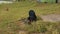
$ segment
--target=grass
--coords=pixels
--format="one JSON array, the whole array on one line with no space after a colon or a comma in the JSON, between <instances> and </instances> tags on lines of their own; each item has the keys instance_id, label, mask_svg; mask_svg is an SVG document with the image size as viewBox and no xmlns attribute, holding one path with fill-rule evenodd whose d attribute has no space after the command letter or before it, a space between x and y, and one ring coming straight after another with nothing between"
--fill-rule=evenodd
<instances>
[{"instance_id":1,"label":"grass","mask_svg":"<svg viewBox=\"0 0 60 34\"><path fill-rule=\"evenodd\" d=\"M48 22L44 22L40 20L36 21L38 22L33 22L32 25L24 24L22 22L22 25L18 24L21 22L18 21L17 23L16 21L22 18L24 18L28 17L28 12L30 9L34 10L37 16L40 16L42 13L42 15L51 14L60 14L60 4L45 4L43 3L39 4L35 2L30 2L24 1L26 2L18 2L11 4L4 4L0 5L0 34L18 34L18 30L22 30L20 29L25 30L31 33L34 32L43 32L44 30L45 34L60 34L60 27L59 29L60 25L60 22L54 23ZM6 8L10 9L7 11ZM24 27L21 27L22 26Z\"/></svg>"}]
</instances>

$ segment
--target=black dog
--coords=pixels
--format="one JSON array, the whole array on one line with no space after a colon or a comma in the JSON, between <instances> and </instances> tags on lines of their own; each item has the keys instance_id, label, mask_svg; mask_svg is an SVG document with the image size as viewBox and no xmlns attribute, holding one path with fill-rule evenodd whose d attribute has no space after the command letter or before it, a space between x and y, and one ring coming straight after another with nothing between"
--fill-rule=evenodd
<instances>
[{"instance_id":1,"label":"black dog","mask_svg":"<svg viewBox=\"0 0 60 34\"><path fill-rule=\"evenodd\" d=\"M34 11L32 10L30 10L29 13L29 17L28 18L29 22L32 22L37 20L37 18Z\"/></svg>"}]
</instances>

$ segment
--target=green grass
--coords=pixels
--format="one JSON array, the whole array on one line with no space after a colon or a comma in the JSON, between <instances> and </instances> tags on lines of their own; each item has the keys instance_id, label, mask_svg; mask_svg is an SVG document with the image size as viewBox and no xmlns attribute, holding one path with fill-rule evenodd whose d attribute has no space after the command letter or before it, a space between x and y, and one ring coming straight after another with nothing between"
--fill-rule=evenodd
<instances>
[{"instance_id":1,"label":"green grass","mask_svg":"<svg viewBox=\"0 0 60 34\"><path fill-rule=\"evenodd\" d=\"M40 32L44 31L45 32L46 30L47 34L51 34L53 31L53 33L60 32L59 25L60 27L60 23L59 22L55 23L45 22L38 20L37 22L33 22L32 25L25 24L25 25L22 29L19 25L18 26L19 22L17 22L18 24L15 23L15 21L19 20L19 19L28 17L28 12L30 9L34 10L37 16L40 16L42 13L42 15L51 14L60 14L60 4L43 4L45 3L39 4L35 2L30 2L24 1L26 2L18 2L11 4L4 4L0 5L0 32L1 30L0 34L18 34L16 32L18 31L16 30L24 29L22 30L26 30L30 32ZM7 8L10 10L6 11L6 9ZM23 26L23 25L22 24L22 26Z\"/></svg>"}]
</instances>

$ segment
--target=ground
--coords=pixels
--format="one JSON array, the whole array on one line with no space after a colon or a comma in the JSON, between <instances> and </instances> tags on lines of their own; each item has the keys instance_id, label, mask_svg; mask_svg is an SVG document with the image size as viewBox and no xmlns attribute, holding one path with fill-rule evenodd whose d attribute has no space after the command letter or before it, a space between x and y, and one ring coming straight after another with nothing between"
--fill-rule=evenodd
<instances>
[{"instance_id":1,"label":"ground","mask_svg":"<svg viewBox=\"0 0 60 34\"><path fill-rule=\"evenodd\" d=\"M60 22L60 14L49 14L47 15L40 15L40 17L44 20L42 21L46 21L49 22L47 21L52 22Z\"/></svg>"},{"instance_id":2,"label":"ground","mask_svg":"<svg viewBox=\"0 0 60 34\"><path fill-rule=\"evenodd\" d=\"M28 33L26 34L38 34L36 33L41 34L60 34L60 22L53 22L55 23L51 22L44 22L44 21L39 19L40 17L40 15L44 15L53 14L60 14L60 4L50 4L46 3L48 4L41 3L39 4L35 2L30 2L24 1L26 2L18 2L11 4L1 4L0 7L0 34L19 34L20 30L22 32L27 32L28 30ZM28 11L31 9L33 9L38 17L39 20L36 22L32 22L32 25L25 24L24 22L18 20L20 20L20 19L28 17ZM7 11L7 9L8 9L8 10Z\"/></svg>"}]
</instances>

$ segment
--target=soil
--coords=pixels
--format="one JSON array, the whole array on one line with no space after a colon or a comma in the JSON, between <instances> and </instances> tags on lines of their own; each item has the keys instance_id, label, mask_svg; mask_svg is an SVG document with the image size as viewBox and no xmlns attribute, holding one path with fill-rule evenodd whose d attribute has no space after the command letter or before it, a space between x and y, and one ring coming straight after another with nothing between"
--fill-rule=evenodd
<instances>
[{"instance_id":1,"label":"soil","mask_svg":"<svg viewBox=\"0 0 60 34\"><path fill-rule=\"evenodd\" d=\"M56 14L50 14L48 15L40 15L40 17L44 20L42 21L54 22L60 22L60 15Z\"/></svg>"}]
</instances>

